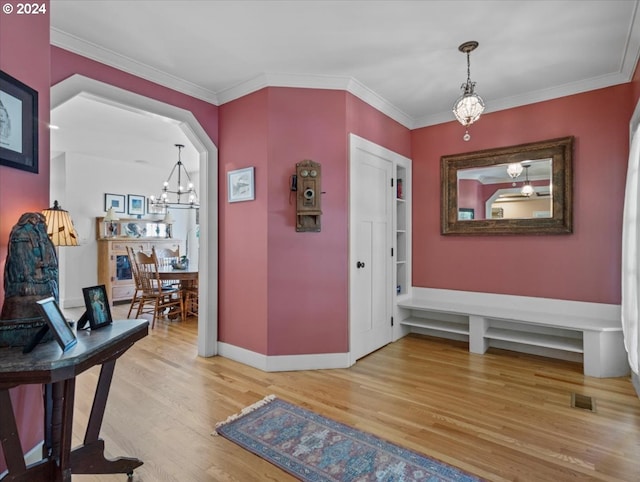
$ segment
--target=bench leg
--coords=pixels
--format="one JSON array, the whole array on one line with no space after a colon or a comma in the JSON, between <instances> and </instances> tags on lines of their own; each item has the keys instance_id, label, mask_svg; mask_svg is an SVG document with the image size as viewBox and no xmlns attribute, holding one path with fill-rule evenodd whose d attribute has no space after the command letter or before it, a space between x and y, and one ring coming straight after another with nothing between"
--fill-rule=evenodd
<instances>
[{"instance_id":1,"label":"bench leg","mask_svg":"<svg viewBox=\"0 0 640 482\"><path fill-rule=\"evenodd\" d=\"M469 349L471 353L484 354L487 350L489 346L489 340L484 336L488 327L488 320L484 317L473 315L469 315Z\"/></svg>"},{"instance_id":2,"label":"bench leg","mask_svg":"<svg viewBox=\"0 0 640 482\"><path fill-rule=\"evenodd\" d=\"M630 369L628 362L627 353L624 346L623 335L621 331L601 331L597 332L589 331L585 331L583 337L583 346L584 354L583 359L584 375L601 378L610 377L617 377L628 376Z\"/></svg>"}]
</instances>

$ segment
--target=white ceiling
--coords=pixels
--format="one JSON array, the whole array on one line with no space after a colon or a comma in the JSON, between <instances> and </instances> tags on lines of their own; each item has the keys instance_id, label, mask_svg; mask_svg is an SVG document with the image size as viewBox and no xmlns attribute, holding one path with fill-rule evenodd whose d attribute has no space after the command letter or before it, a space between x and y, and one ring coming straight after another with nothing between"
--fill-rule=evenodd
<instances>
[{"instance_id":1,"label":"white ceiling","mask_svg":"<svg viewBox=\"0 0 640 482\"><path fill-rule=\"evenodd\" d=\"M634 71L640 47L640 25L637 17L638 0L436 1L268 1L113 1L51 0L51 43L219 105L268 85L345 89L370 103L411 129L453 120L450 109L466 77L466 56L458 51L458 45L469 40L479 41L479 48L471 54L471 77L489 112L628 82ZM74 137L85 141L84 149L104 143L91 137L100 129L110 132L111 147L102 147L106 153L117 147L130 154L129 139L140 139L130 122L137 123L134 115L109 121L113 107L84 101L75 107L88 110L86 115L53 113L52 120L61 130L52 132L52 150L75 150ZM178 134L140 126L166 152L171 153ZM64 130L83 131L83 136L62 134ZM124 127L126 135L117 135L117 126Z\"/></svg>"}]
</instances>

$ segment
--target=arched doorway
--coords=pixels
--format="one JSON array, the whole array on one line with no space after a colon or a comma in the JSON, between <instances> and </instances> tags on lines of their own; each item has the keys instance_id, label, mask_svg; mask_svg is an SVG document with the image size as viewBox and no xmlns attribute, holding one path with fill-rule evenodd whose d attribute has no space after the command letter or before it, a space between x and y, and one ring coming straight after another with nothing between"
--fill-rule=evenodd
<instances>
[{"instance_id":1,"label":"arched doorway","mask_svg":"<svg viewBox=\"0 0 640 482\"><path fill-rule=\"evenodd\" d=\"M195 147L199 155L200 183L199 189L200 197L200 261L199 265L200 279L198 330L198 354L203 357L217 355L217 301L218 257L217 253L218 223L217 189L218 183L218 150L195 117L191 112L120 88L78 75L75 75L51 87L51 111L79 94L95 98L100 101L137 112L160 116L177 122L180 128ZM212 186L212 196L208 186Z\"/></svg>"}]
</instances>

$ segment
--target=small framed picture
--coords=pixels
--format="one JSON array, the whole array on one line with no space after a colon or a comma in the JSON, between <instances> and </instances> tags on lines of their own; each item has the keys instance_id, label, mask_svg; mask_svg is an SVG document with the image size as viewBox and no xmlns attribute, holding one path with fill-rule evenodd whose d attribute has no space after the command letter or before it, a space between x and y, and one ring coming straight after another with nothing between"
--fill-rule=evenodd
<instances>
[{"instance_id":1,"label":"small framed picture","mask_svg":"<svg viewBox=\"0 0 640 482\"><path fill-rule=\"evenodd\" d=\"M92 330L106 326L112 323L112 320L109 303L105 287L105 285L99 285L97 286L87 287L82 289L83 293L86 311L86 316Z\"/></svg>"},{"instance_id":2,"label":"small framed picture","mask_svg":"<svg viewBox=\"0 0 640 482\"><path fill-rule=\"evenodd\" d=\"M65 352L77 344L77 339L75 334L67 322L54 297L50 297L45 299L37 301L37 305L49 327L52 331L56 340L64 352Z\"/></svg>"},{"instance_id":3,"label":"small framed picture","mask_svg":"<svg viewBox=\"0 0 640 482\"><path fill-rule=\"evenodd\" d=\"M134 195L128 194L128 214L133 215L145 215L145 196Z\"/></svg>"},{"instance_id":4,"label":"small framed picture","mask_svg":"<svg viewBox=\"0 0 640 482\"><path fill-rule=\"evenodd\" d=\"M0 71L0 164L14 168L38 174L38 92L2 71Z\"/></svg>"},{"instance_id":5,"label":"small framed picture","mask_svg":"<svg viewBox=\"0 0 640 482\"><path fill-rule=\"evenodd\" d=\"M113 211L117 213L126 213L126 200L125 195L113 194L105 193L105 206L104 210L108 211L109 208L113 208Z\"/></svg>"},{"instance_id":6,"label":"small framed picture","mask_svg":"<svg viewBox=\"0 0 640 482\"><path fill-rule=\"evenodd\" d=\"M228 202L235 202L253 200L255 199L254 167L249 167L228 172Z\"/></svg>"}]
</instances>

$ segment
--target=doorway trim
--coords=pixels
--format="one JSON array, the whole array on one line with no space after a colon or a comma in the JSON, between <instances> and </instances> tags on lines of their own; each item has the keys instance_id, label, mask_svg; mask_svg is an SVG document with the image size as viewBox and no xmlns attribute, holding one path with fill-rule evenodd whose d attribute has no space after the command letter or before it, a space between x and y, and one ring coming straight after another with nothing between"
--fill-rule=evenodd
<instances>
[{"instance_id":1,"label":"doorway trim","mask_svg":"<svg viewBox=\"0 0 640 482\"><path fill-rule=\"evenodd\" d=\"M198 355L204 357L217 355L218 325L218 254L217 250L218 228L218 149L195 117L190 111L80 75L76 74L51 87L50 92L50 111L79 95L91 98L97 101L145 115L159 116L175 121L177 126L184 132L199 154L200 184L199 188L200 208L200 250L199 277L203 282L199 282ZM210 193L209 186L212 187L213 194Z\"/></svg>"}]
</instances>

